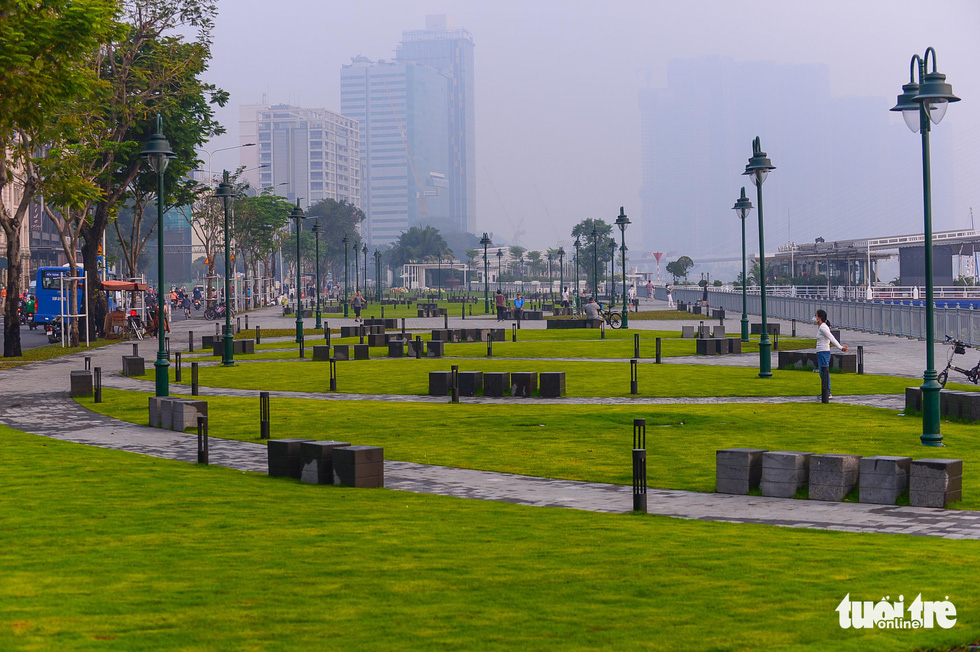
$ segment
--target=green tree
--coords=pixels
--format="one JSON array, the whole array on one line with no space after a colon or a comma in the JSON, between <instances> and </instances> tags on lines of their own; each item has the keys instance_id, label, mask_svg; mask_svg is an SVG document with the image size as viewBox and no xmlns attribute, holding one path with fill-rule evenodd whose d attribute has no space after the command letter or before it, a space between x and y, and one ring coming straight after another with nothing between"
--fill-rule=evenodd
<instances>
[{"instance_id":1,"label":"green tree","mask_svg":"<svg viewBox=\"0 0 980 652\"><path fill-rule=\"evenodd\" d=\"M686 280L689 270L694 266L694 262L689 256L681 256L675 261L668 263L666 267L666 271L671 274L675 283L676 283L678 278L683 278Z\"/></svg>"},{"instance_id":2,"label":"green tree","mask_svg":"<svg viewBox=\"0 0 980 652\"><path fill-rule=\"evenodd\" d=\"M436 259L440 256L453 255L438 230L430 225L423 228L413 227L402 233L389 251L388 264L398 267L413 261L421 262Z\"/></svg>"},{"instance_id":3,"label":"green tree","mask_svg":"<svg viewBox=\"0 0 980 652\"><path fill-rule=\"evenodd\" d=\"M321 269L321 278L325 278L328 268L335 278L342 278L343 270L344 254L342 240L346 234L353 241L360 225L365 219L365 215L361 209L348 202L325 199L310 207L306 212L307 218L305 230L311 230L314 221L319 221L322 230L320 240L321 264L325 264L327 268ZM312 254L308 260L314 260ZM295 240L292 246L295 250Z\"/></svg>"},{"instance_id":4,"label":"green tree","mask_svg":"<svg viewBox=\"0 0 980 652\"><path fill-rule=\"evenodd\" d=\"M516 278L520 278L522 268L523 268L525 248L521 246L515 245L508 248L510 262L511 274Z\"/></svg>"},{"instance_id":5,"label":"green tree","mask_svg":"<svg viewBox=\"0 0 980 652\"><path fill-rule=\"evenodd\" d=\"M91 95L98 83L90 63L92 54L120 28L116 20L117 3L111 0L6 0L0 10L0 155L0 225L6 237L7 277L8 296L15 299L23 284L20 234L28 208L42 188L43 178L36 161L45 144L61 135L66 124L57 118L70 112L75 102ZM4 357L21 356L20 330L17 301L11 299L5 305ZM6 187L11 185L21 193L19 198L8 205Z\"/></svg>"},{"instance_id":6,"label":"green tree","mask_svg":"<svg viewBox=\"0 0 980 652\"><path fill-rule=\"evenodd\" d=\"M591 286L593 281L593 262L596 258L599 266L597 277L600 281L606 278L605 269L609 260L610 244L615 244L615 240L611 236L613 226L600 219L587 218L576 224L570 233L574 237L580 239L581 247L579 264L581 268L581 273L585 275L587 285Z\"/></svg>"},{"instance_id":7,"label":"green tree","mask_svg":"<svg viewBox=\"0 0 980 652\"><path fill-rule=\"evenodd\" d=\"M252 279L252 296L257 297L260 290L258 283L259 277L271 278L273 268L272 255L277 249L280 243L279 235L287 224L293 205L284 198L275 194L271 188L267 188L258 196L240 196L234 203L234 223L232 232L235 242L236 257L240 256L247 278Z\"/></svg>"},{"instance_id":8,"label":"green tree","mask_svg":"<svg viewBox=\"0 0 980 652\"><path fill-rule=\"evenodd\" d=\"M529 251L527 254L527 258L530 270L532 276L538 275L543 272L542 251Z\"/></svg>"}]
</instances>

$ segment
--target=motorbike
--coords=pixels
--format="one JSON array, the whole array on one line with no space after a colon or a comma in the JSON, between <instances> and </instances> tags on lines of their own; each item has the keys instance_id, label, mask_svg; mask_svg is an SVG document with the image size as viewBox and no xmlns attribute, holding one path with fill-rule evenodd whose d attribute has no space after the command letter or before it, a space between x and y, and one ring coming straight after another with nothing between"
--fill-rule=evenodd
<instances>
[{"instance_id":1,"label":"motorbike","mask_svg":"<svg viewBox=\"0 0 980 652\"><path fill-rule=\"evenodd\" d=\"M46 325L45 330L49 343L60 343L62 339L62 328L61 323L56 321Z\"/></svg>"},{"instance_id":2,"label":"motorbike","mask_svg":"<svg viewBox=\"0 0 980 652\"><path fill-rule=\"evenodd\" d=\"M200 310L202 305L201 299L195 298L192 301L194 309L196 310Z\"/></svg>"},{"instance_id":3,"label":"motorbike","mask_svg":"<svg viewBox=\"0 0 980 652\"><path fill-rule=\"evenodd\" d=\"M210 307L205 310L204 317L208 320L214 320L225 316L225 304L219 304L219 305ZM234 318L235 314L234 309L230 309L230 316Z\"/></svg>"}]
</instances>

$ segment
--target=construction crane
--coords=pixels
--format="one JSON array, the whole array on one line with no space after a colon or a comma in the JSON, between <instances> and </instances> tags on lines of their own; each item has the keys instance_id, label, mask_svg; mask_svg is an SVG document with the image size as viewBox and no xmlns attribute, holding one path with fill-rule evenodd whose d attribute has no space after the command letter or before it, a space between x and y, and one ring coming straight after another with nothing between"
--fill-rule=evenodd
<instances>
[{"instance_id":1,"label":"construction crane","mask_svg":"<svg viewBox=\"0 0 980 652\"><path fill-rule=\"evenodd\" d=\"M416 198L418 202L418 220L421 224L427 221L427 197L432 196L439 196L440 192L439 187L434 184L427 184L434 187L430 190L425 187L415 167L414 161L411 153L406 130L404 124L396 119L396 124L403 142L409 167L416 185ZM398 112L396 108L387 81L384 85L393 116L397 116ZM445 175L430 172L430 177L440 177L445 181Z\"/></svg>"},{"instance_id":2,"label":"construction crane","mask_svg":"<svg viewBox=\"0 0 980 652\"><path fill-rule=\"evenodd\" d=\"M518 220L516 224L507 211L503 201L486 166L483 167L491 186L501 205L502 210L512 229L513 234L512 241L514 245L520 245L520 237L527 233L523 228L524 218L522 217Z\"/></svg>"}]
</instances>

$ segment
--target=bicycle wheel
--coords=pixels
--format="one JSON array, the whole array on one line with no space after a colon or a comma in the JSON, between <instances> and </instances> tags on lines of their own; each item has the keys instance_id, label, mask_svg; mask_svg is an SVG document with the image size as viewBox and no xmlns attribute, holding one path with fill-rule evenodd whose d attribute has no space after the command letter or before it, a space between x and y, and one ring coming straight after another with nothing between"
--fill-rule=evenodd
<instances>
[{"instance_id":1,"label":"bicycle wheel","mask_svg":"<svg viewBox=\"0 0 980 652\"><path fill-rule=\"evenodd\" d=\"M205 311L204 315L205 319L210 320L214 320L216 316L213 308L209 308Z\"/></svg>"},{"instance_id":2,"label":"bicycle wheel","mask_svg":"<svg viewBox=\"0 0 980 652\"><path fill-rule=\"evenodd\" d=\"M611 313L608 318L608 323L613 329L617 329L621 327L622 323L622 316L618 313Z\"/></svg>"},{"instance_id":3,"label":"bicycle wheel","mask_svg":"<svg viewBox=\"0 0 980 652\"><path fill-rule=\"evenodd\" d=\"M941 387L945 387L948 377L948 370L944 370L939 373L937 379L938 382Z\"/></svg>"}]
</instances>

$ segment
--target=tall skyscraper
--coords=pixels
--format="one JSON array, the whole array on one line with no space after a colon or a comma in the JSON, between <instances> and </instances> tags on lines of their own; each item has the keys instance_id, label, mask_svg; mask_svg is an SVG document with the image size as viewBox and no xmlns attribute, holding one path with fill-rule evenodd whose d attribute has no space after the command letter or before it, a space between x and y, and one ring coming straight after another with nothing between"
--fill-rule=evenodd
<instances>
[{"instance_id":1,"label":"tall skyscraper","mask_svg":"<svg viewBox=\"0 0 980 652\"><path fill-rule=\"evenodd\" d=\"M453 221L450 175L450 134L447 110L449 99L449 79L443 71L413 62L372 61L364 57L357 57L341 69L341 112L361 124L361 156L366 188L363 208L367 216L366 237L371 244L383 245L393 242L408 228L424 224L445 225Z\"/></svg>"},{"instance_id":2,"label":"tall skyscraper","mask_svg":"<svg viewBox=\"0 0 980 652\"><path fill-rule=\"evenodd\" d=\"M244 175L253 187L261 189L273 187L277 193L294 201L298 198L305 207L324 199L342 200L361 206L360 135L356 119L323 109L311 109L285 105L256 104L240 106L240 137L243 143L256 143L255 147L244 147L240 150L241 162L247 169Z\"/></svg>"},{"instance_id":3,"label":"tall skyscraper","mask_svg":"<svg viewBox=\"0 0 980 652\"><path fill-rule=\"evenodd\" d=\"M445 72L449 78L449 94L447 106L449 129L449 158L451 167L448 173L448 190L451 202L451 226L460 231L474 232L476 228L475 158L474 44L472 35L465 29L455 26L451 17L444 15L426 16L426 29L404 32L396 51L396 59L401 62L417 62Z\"/></svg>"}]
</instances>

